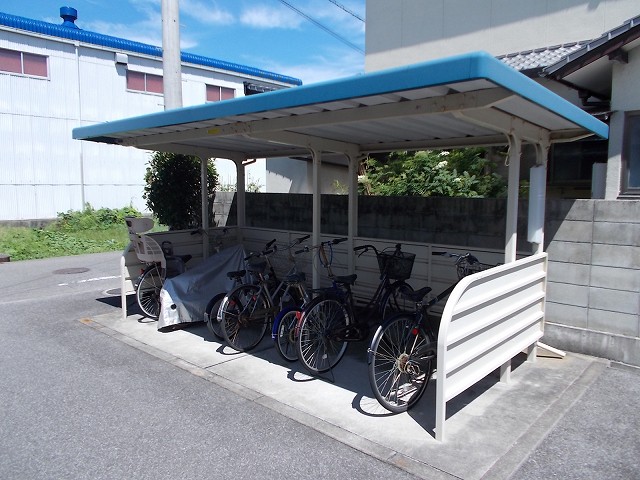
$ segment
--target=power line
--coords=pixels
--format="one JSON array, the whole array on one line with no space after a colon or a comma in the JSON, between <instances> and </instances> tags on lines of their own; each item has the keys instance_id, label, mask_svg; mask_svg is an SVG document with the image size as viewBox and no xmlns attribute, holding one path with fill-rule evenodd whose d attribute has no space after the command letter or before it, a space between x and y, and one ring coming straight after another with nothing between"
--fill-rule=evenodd
<instances>
[{"instance_id":1,"label":"power line","mask_svg":"<svg viewBox=\"0 0 640 480\"><path fill-rule=\"evenodd\" d=\"M354 12L350 10L343 5L339 4L336 0L327 0L332 3L341 9L355 18L365 23L365 20Z\"/></svg>"},{"instance_id":2,"label":"power line","mask_svg":"<svg viewBox=\"0 0 640 480\"><path fill-rule=\"evenodd\" d=\"M284 0L278 0L282 3L303 17L311 22L315 25L328 33L355 50L363 54L365 53L362 49L348 40L324 25L298 9L286 1Z\"/></svg>"}]
</instances>

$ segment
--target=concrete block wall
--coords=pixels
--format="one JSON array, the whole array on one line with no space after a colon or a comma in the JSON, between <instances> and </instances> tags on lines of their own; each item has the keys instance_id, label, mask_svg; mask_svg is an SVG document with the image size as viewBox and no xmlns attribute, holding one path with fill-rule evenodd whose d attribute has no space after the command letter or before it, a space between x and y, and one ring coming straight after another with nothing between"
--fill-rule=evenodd
<instances>
[{"instance_id":1,"label":"concrete block wall","mask_svg":"<svg viewBox=\"0 0 640 480\"><path fill-rule=\"evenodd\" d=\"M554 347L640 366L640 200L583 200L549 199L546 206L545 249L549 255L545 335L544 341ZM359 236L417 243L450 245L454 247L473 249L504 248L505 199L480 199L359 197ZM311 195L273 194L247 194L247 226L302 231L311 230ZM322 232L328 234L347 235L347 196L327 195L322 198ZM526 242L527 203L524 199L519 205L518 250L520 255L530 255L531 245ZM235 204L232 204L229 219L235 219Z\"/></svg>"},{"instance_id":2,"label":"concrete block wall","mask_svg":"<svg viewBox=\"0 0 640 480\"><path fill-rule=\"evenodd\" d=\"M549 255L545 341L556 347L611 359L634 365L640 365L640 201L572 200L550 200L547 205L546 251Z\"/></svg>"}]
</instances>

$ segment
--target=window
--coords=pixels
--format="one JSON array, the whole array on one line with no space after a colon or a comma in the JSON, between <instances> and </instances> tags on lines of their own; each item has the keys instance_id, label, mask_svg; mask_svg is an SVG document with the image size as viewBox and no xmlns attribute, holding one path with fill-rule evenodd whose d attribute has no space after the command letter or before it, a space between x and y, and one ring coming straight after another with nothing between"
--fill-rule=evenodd
<instances>
[{"instance_id":1,"label":"window","mask_svg":"<svg viewBox=\"0 0 640 480\"><path fill-rule=\"evenodd\" d=\"M550 152L549 173L549 184L553 186L566 187L582 187L586 189L590 188L592 177L592 169L594 163L606 163L608 158L608 142L605 140L584 140L571 142L553 144Z\"/></svg>"},{"instance_id":2,"label":"window","mask_svg":"<svg viewBox=\"0 0 640 480\"><path fill-rule=\"evenodd\" d=\"M640 195L640 112L627 112L625 119L624 141L622 151L622 186L621 190L623 194Z\"/></svg>"},{"instance_id":3,"label":"window","mask_svg":"<svg viewBox=\"0 0 640 480\"><path fill-rule=\"evenodd\" d=\"M127 89L136 91L161 94L163 93L163 80L162 76L127 70Z\"/></svg>"},{"instance_id":4,"label":"window","mask_svg":"<svg viewBox=\"0 0 640 480\"><path fill-rule=\"evenodd\" d=\"M48 76L48 70L47 57L40 55L17 51L4 49L0 49L0 71L47 78Z\"/></svg>"},{"instance_id":5,"label":"window","mask_svg":"<svg viewBox=\"0 0 640 480\"><path fill-rule=\"evenodd\" d=\"M231 88L224 87L213 85L206 85L206 102L212 102L224 100L231 99L235 97L235 90Z\"/></svg>"}]
</instances>

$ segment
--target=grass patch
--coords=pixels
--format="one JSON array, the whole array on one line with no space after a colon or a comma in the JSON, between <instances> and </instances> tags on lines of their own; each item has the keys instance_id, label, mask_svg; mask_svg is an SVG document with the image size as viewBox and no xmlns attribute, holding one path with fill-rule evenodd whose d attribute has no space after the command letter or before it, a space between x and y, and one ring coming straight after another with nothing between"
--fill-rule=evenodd
<instances>
[{"instance_id":1,"label":"grass patch","mask_svg":"<svg viewBox=\"0 0 640 480\"><path fill-rule=\"evenodd\" d=\"M125 215L140 216L139 212L132 208L95 210L88 206L82 213L73 211L59 214L57 220L44 228L10 227L0 227L0 253L9 254L12 261L105 252L123 250L129 243L128 233L124 220ZM156 225L154 231L167 229Z\"/></svg>"}]
</instances>

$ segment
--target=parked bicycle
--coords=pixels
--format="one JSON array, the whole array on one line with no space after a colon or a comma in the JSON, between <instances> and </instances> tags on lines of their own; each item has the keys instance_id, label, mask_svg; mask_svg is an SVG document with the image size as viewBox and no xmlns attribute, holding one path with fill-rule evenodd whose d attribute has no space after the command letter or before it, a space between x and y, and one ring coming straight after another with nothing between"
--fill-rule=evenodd
<instances>
[{"instance_id":1,"label":"parked bicycle","mask_svg":"<svg viewBox=\"0 0 640 480\"><path fill-rule=\"evenodd\" d=\"M431 291L431 287L424 287L416 291L402 291L402 295L414 304L414 312L401 312L388 318L375 332L368 350L368 376L373 393L380 404L388 410L395 413L403 412L415 405L422 396L436 367L437 349L437 324L428 314L430 308L451 294L459 281L467 275L493 267L494 265L480 263L477 258L469 253L462 255L444 252L434 252L433 255L442 255L456 258L455 264L458 280L439 294L427 301L424 299Z\"/></svg>"},{"instance_id":2,"label":"parked bicycle","mask_svg":"<svg viewBox=\"0 0 640 480\"><path fill-rule=\"evenodd\" d=\"M335 367L342 358L349 342L362 341L368 337L371 326L380 323L385 315L399 311L405 307L399 293L403 290L412 291L411 286L404 281L410 276L416 254L401 252L401 245L397 244L393 252L379 251L375 246L367 244L353 249L361 254L373 249L377 257L380 273L379 283L374 294L364 307L355 308L352 287L357 277L353 275L333 278L334 284L339 287L311 301L304 310L299 323L296 342L298 357L305 368L313 374L323 373Z\"/></svg>"},{"instance_id":3,"label":"parked bicycle","mask_svg":"<svg viewBox=\"0 0 640 480\"><path fill-rule=\"evenodd\" d=\"M208 303L205 309L204 316L204 321L209 331L219 340L224 340L224 334L222 331L221 324L218 318L218 310L223 300L227 293L223 291L215 295ZM231 290L244 283L247 271L245 270L235 271L227 272L227 276L233 283Z\"/></svg>"},{"instance_id":4,"label":"parked bicycle","mask_svg":"<svg viewBox=\"0 0 640 480\"><path fill-rule=\"evenodd\" d=\"M307 295L301 305L291 305L283 309L276 317L273 324L272 333L272 338L276 344L277 349L282 358L290 362L298 359L298 350L296 346L298 329L304 309L312 299ZM333 246L347 240L346 238L338 238L324 242L316 246L306 247L293 253L296 255L314 250L318 250L319 264L327 270L329 278L335 279L331 268L333 260ZM334 280L331 287L312 290L313 297L317 298L340 288ZM295 278L291 280L295 284Z\"/></svg>"},{"instance_id":5,"label":"parked bicycle","mask_svg":"<svg viewBox=\"0 0 640 480\"><path fill-rule=\"evenodd\" d=\"M137 303L144 314L153 319L158 319L160 312L160 293L165 280L184 271L184 265L193 257L189 255L174 255L171 242L165 241L161 246L151 237L142 233L150 230L153 226L153 220L146 218L125 217L125 222L129 232L129 236L139 260L147 264L134 282Z\"/></svg>"},{"instance_id":6,"label":"parked bicycle","mask_svg":"<svg viewBox=\"0 0 640 480\"><path fill-rule=\"evenodd\" d=\"M254 276L256 283L239 285L226 294L218 311L218 318L223 335L228 345L238 351L244 352L252 349L260 343L268 327L273 321L276 315L288 304L301 305L307 295L304 285L304 274L297 272L295 262L283 280L279 280L270 258L277 250L274 240L267 244L266 248L261 252L249 254L245 259L247 263L247 271ZM289 250L310 237L306 235L297 239L283 250Z\"/></svg>"}]
</instances>

